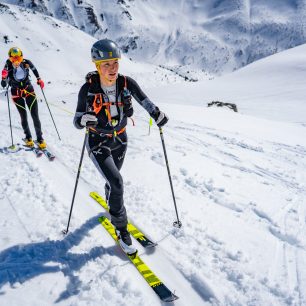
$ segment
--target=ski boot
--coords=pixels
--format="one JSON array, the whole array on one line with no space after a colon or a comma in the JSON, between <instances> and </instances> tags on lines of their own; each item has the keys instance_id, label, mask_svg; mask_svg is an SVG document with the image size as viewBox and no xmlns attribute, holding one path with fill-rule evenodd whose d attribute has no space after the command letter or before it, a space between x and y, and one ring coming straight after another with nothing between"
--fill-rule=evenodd
<instances>
[{"instance_id":1,"label":"ski boot","mask_svg":"<svg viewBox=\"0 0 306 306\"><path fill-rule=\"evenodd\" d=\"M137 253L137 249L132 245L132 240L130 234L127 229L127 227L123 227L125 228L116 228L116 232L119 244L123 251L129 256L135 257Z\"/></svg>"},{"instance_id":2,"label":"ski boot","mask_svg":"<svg viewBox=\"0 0 306 306\"><path fill-rule=\"evenodd\" d=\"M28 148L33 148L34 146L34 140L33 142L32 138L24 138L23 141L25 142L25 146L30 147Z\"/></svg>"},{"instance_id":3,"label":"ski boot","mask_svg":"<svg viewBox=\"0 0 306 306\"><path fill-rule=\"evenodd\" d=\"M37 146L38 146L40 150L46 149L47 146L45 141L43 139L39 141L37 141Z\"/></svg>"}]
</instances>

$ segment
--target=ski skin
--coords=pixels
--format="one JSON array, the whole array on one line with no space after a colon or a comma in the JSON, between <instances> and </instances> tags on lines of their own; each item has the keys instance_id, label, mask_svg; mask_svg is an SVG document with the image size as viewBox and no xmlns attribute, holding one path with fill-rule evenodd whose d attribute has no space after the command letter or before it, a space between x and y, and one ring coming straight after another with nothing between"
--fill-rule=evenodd
<instances>
[{"instance_id":1,"label":"ski skin","mask_svg":"<svg viewBox=\"0 0 306 306\"><path fill-rule=\"evenodd\" d=\"M134 225L130 222L129 222L127 228L128 226L128 230L133 237L145 248L152 248L156 246L158 244L153 242L148 238ZM109 209L108 205L104 199L96 192L91 192L90 195L94 200L98 203L107 211L109 211Z\"/></svg>"},{"instance_id":2,"label":"ski skin","mask_svg":"<svg viewBox=\"0 0 306 306\"><path fill-rule=\"evenodd\" d=\"M170 291L144 262L137 253L133 255L129 255L123 252L130 260L149 285L163 302L172 302L178 299L178 297ZM101 224L116 242L119 246L118 238L116 234L115 229L107 217L103 216L98 219Z\"/></svg>"}]
</instances>

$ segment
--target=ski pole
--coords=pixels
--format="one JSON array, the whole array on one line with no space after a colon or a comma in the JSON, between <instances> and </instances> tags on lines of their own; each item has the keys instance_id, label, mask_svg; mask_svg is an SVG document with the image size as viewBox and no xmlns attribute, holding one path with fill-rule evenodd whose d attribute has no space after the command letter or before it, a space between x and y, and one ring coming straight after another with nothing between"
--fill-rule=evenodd
<instances>
[{"instance_id":1,"label":"ski pole","mask_svg":"<svg viewBox=\"0 0 306 306\"><path fill-rule=\"evenodd\" d=\"M41 88L41 90L43 94L44 98L48 108L50 115L54 125L59 138L60 141L61 139L58 131L54 120L50 109L49 106L49 105L46 98L43 88Z\"/></svg>"},{"instance_id":2,"label":"ski pole","mask_svg":"<svg viewBox=\"0 0 306 306\"><path fill-rule=\"evenodd\" d=\"M174 203L177 220L173 222L173 226L179 228L183 225L179 219L176 202L174 192L171 176L170 171L167 155L166 151L165 142L164 140L162 128L161 127L159 128L161 140L166 163L168 174L170 184L172 193L172 195Z\"/></svg>"},{"instance_id":3,"label":"ski pole","mask_svg":"<svg viewBox=\"0 0 306 306\"><path fill-rule=\"evenodd\" d=\"M150 117L149 122L149 128L148 135L150 135L151 127L153 123L152 117Z\"/></svg>"},{"instance_id":4,"label":"ski pole","mask_svg":"<svg viewBox=\"0 0 306 306\"><path fill-rule=\"evenodd\" d=\"M84 141L82 149L81 156L79 164L78 169L76 180L73 194L71 206L69 215L68 222L66 230L63 230L62 232L63 234L67 234L69 230L69 227L72 213L75 197L78 184L79 177L80 175L83 158L86 144L88 136L88 129L86 129L86 135L85 133Z\"/></svg>"},{"instance_id":5,"label":"ski pole","mask_svg":"<svg viewBox=\"0 0 306 306\"><path fill-rule=\"evenodd\" d=\"M5 95L7 96L8 108L9 115L10 127L11 139L12 143L11 147L12 149L14 148L13 135L12 130L11 117L10 108L9 101L9 97L8 92L9 86L8 84Z\"/></svg>"}]
</instances>

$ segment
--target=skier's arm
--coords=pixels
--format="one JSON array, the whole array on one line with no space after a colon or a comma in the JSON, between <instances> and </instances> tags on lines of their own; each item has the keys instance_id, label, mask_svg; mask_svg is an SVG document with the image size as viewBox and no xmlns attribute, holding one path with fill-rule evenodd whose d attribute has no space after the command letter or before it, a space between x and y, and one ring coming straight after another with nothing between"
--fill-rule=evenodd
<instances>
[{"instance_id":1,"label":"skier's arm","mask_svg":"<svg viewBox=\"0 0 306 306\"><path fill-rule=\"evenodd\" d=\"M44 86L44 83L42 79L41 79L37 70L33 63L29 60L25 60L26 64L32 71L37 79L37 83L43 90Z\"/></svg>"},{"instance_id":2,"label":"skier's arm","mask_svg":"<svg viewBox=\"0 0 306 306\"><path fill-rule=\"evenodd\" d=\"M157 107L155 105L147 96L141 89L140 87L135 80L129 77L126 77L127 81L127 86L130 91L132 95L139 104L151 115L155 111Z\"/></svg>"},{"instance_id":3,"label":"skier's arm","mask_svg":"<svg viewBox=\"0 0 306 306\"><path fill-rule=\"evenodd\" d=\"M1 85L3 88L7 86L8 79L8 75L9 71L8 62L6 62L2 71Z\"/></svg>"},{"instance_id":4,"label":"skier's arm","mask_svg":"<svg viewBox=\"0 0 306 306\"><path fill-rule=\"evenodd\" d=\"M132 95L141 106L146 109L146 110L150 115L156 122L156 124L160 127L167 123L168 119L167 115L160 111L158 107L151 101L141 89L139 86L136 81L129 77L126 77L127 81L127 86L129 90L130 90Z\"/></svg>"},{"instance_id":5,"label":"skier's arm","mask_svg":"<svg viewBox=\"0 0 306 306\"><path fill-rule=\"evenodd\" d=\"M31 69L37 79L41 79L40 78L39 74L36 68L33 63L29 60L25 60L26 62L26 64L28 64L30 69Z\"/></svg>"},{"instance_id":6,"label":"skier's arm","mask_svg":"<svg viewBox=\"0 0 306 306\"><path fill-rule=\"evenodd\" d=\"M81 124L81 120L82 116L86 113L87 99L87 95L90 84L89 83L85 83L81 88L78 95L78 102L74 118L73 122L75 127L78 129L80 129L84 128L84 125Z\"/></svg>"},{"instance_id":7,"label":"skier's arm","mask_svg":"<svg viewBox=\"0 0 306 306\"><path fill-rule=\"evenodd\" d=\"M7 60L3 68L3 70L5 70L9 71L9 65L8 60Z\"/></svg>"}]
</instances>

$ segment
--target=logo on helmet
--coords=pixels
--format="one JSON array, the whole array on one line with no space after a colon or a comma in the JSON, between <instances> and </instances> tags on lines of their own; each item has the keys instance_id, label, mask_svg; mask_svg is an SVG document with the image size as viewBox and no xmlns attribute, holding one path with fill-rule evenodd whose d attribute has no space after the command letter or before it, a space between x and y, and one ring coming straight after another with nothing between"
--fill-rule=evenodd
<instances>
[{"instance_id":1,"label":"logo on helmet","mask_svg":"<svg viewBox=\"0 0 306 306\"><path fill-rule=\"evenodd\" d=\"M109 57L112 58L113 56L113 52L109 52Z\"/></svg>"}]
</instances>

